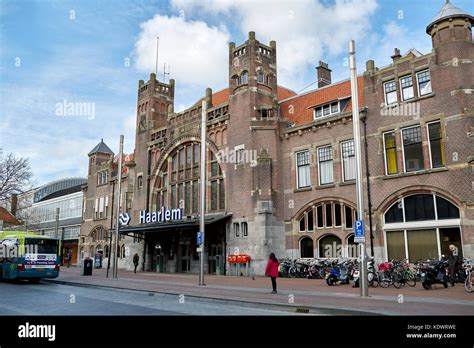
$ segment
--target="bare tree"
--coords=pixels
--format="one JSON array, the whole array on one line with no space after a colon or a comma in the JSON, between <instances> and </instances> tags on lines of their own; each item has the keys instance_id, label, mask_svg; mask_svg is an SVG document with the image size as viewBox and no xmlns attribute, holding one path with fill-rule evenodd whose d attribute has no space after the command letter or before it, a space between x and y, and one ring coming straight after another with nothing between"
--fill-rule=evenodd
<instances>
[{"instance_id":1,"label":"bare tree","mask_svg":"<svg viewBox=\"0 0 474 348\"><path fill-rule=\"evenodd\" d=\"M12 194L17 194L26 191L30 186L30 181L32 177L32 174L28 158L17 157L11 153L4 158L0 156L0 201L10 198Z\"/></svg>"}]
</instances>

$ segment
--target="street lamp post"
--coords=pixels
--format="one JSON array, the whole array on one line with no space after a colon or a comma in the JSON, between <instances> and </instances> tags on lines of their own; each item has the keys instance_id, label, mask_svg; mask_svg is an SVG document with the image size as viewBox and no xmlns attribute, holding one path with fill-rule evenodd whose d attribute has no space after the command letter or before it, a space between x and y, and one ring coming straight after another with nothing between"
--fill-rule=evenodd
<instances>
[{"instance_id":1,"label":"street lamp post","mask_svg":"<svg viewBox=\"0 0 474 348\"><path fill-rule=\"evenodd\" d=\"M114 251L113 279L118 277L118 267L117 262L118 264L119 241L118 236L119 238L119 218L120 214L121 194L121 190L122 168L122 161L123 149L124 135L120 135L119 152L118 175L118 195L116 201L117 201L116 212L115 240Z\"/></svg>"},{"instance_id":2,"label":"street lamp post","mask_svg":"<svg viewBox=\"0 0 474 348\"><path fill-rule=\"evenodd\" d=\"M200 256L200 264L199 285L204 287L204 266L205 226L205 213L206 191L206 142L207 120L207 103L204 99L202 103L201 134L201 141L200 176L201 181L200 204L200 231L202 234L202 240Z\"/></svg>"},{"instance_id":3,"label":"street lamp post","mask_svg":"<svg viewBox=\"0 0 474 348\"><path fill-rule=\"evenodd\" d=\"M356 162L356 190L358 218L363 221L364 214L363 195L362 169L361 154L360 123L358 96L358 90L357 75L355 51L355 44L354 40L350 40L349 45L349 59L351 78L352 104L353 131L354 135L355 160ZM367 265L365 245L365 240L360 243L361 264L360 265L360 288L362 297L368 297L367 271Z\"/></svg>"}]
</instances>

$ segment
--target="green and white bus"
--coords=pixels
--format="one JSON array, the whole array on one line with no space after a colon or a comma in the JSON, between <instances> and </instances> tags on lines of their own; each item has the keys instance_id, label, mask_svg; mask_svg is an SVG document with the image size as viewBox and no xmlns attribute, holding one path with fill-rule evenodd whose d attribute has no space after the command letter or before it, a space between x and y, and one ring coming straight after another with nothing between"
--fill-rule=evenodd
<instances>
[{"instance_id":1,"label":"green and white bus","mask_svg":"<svg viewBox=\"0 0 474 348\"><path fill-rule=\"evenodd\" d=\"M39 235L31 232L9 231L0 231L0 279L25 279L31 282L37 283L43 278L54 278L58 277L60 268L60 255L59 255L61 244L60 240Z\"/></svg>"}]
</instances>

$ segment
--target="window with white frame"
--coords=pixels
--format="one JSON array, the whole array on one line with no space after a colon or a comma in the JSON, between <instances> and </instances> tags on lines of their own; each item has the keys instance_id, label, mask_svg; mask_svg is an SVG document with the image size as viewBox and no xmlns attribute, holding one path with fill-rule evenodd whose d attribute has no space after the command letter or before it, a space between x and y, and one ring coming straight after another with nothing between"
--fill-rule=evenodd
<instances>
[{"instance_id":1,"label":"window with white frame","mask_svg":"<svg viewBox=\"0 0 474 348\"><path fill-rule=\"evenodd\" d=\"M395 80L393 80L388 82L384 83L384 89L385 101L386 105L389 105L397 102L397 89Z\"/></svg>"},{"instance_id":2,"label":"window with white frame","mask_svg":"<svg viewBox=\"0 0 474 348\"><path fill-rule=\"evenodd\" d=\"M428 94L432 92L431 84L430 71L428 70L423 70L425 71L418 72L417 75L418 87L419 95L422 96Z\"/></svg>"},{"instance_id":3,"label":"window with white frame","mask_svg":"<svg viewBox=\"0 0 474 348\"><path fill-rule=\"evenodd\" d=\"M343 176L343 180L346 181L355 180L356 174L355 151L353 139L349 141L343 142L341 144L342 164Z\"/></svg>"},{"instance_id":4,"label":"window with white frame","mask_svg":"<svg viewBox=\"0 0 474 348\"><path fill-rule=\"evenodd\" d=\"M297 175L297 187L299 188L303 188L311 186L310 181L310 164L309 151L305 150L307 151L303 151L296 153Z\"/></svg>"},{"instance_id":5,"label":"window with white frame","mask_svg":"<svg viewBox=\"0 0 474 348\"><path fill-rule=\"evenodd\" d=\"M413 80L411 75L400 78L400 83L402 99L404 100L408 100L412 98L414 98Z\"/></svg>"},{"instance_id":6,"label":"window with white frame","mask_svg":"<svg viewBox=\"0 0 474 348\"><path fill-rule=\"evenodd\" d=\"M334 102L319 106L315 108L314 109L314 119L317 119L322 117L326 117L340 112L339 102L337 101L338 102Z\"/></svg>"},{"instance_id":7,"label":"window with white frame","mask_svg":"<svg viewBox=\"0 0 474 348\"><path fill-rule=\"evenodd\" d=\"M397 161L396 144L395 131L390 131L383 134L384 147L385 155L385 160L386 174L389 175L397 174L398 170L397 169Z\"/></svg>"},{"instance_id":8,"label":"window with white frame","mask_svg":"<svg viewBox=\"0 0 474 348\"><path fill-rule=\"evenodd\" d=\"M422 146L422 142L421 127L419 126L402 129L403 152L404 158L405 172L409 172L413 171L422 170L424 167L423 151Z\"/></svg>"},{"instance_id":9,"label":"window with white frame","mask_svg":"<svg viewBox=\"0 0 474 348\"><path fill-rule=\"evenodd\" d=\"M321 185L333 183L333 161L332 146L326 146L318 148L318 154L319 176L319 184Z\"/></svg>"}]
</instances>

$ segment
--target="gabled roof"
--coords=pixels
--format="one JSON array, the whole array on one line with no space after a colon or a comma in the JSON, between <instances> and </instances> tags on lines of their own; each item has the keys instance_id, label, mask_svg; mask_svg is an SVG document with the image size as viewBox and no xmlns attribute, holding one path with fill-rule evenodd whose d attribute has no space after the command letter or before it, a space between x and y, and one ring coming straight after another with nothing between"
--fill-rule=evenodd
<instances>
[{"instance_id":1,"label":"gabled roof","mask_svg":"<svg viewBox=\"0 0 474 348\"><path fill-rule=\"evenodd\" d=\"M2 221L6 224L14 225L18 225L22 224L16 219L16 217L4 208L2 207L0 207L0 220L4 220Z\"/></svg>"},{"instance_id":2,"label":"gabled roof","mask_svg":"<svg viewBox=\"0 0 474 348\"><path fill-rule=\"evenodd\" d=\"M95 146L89 153L88 155L90 156L97 153L110 154L114 154L112 150L104 143L103 139L101 139L100 143Z\"/></svg>"},{"instance_id":3,"label":"gabled roof","mask_svg":"<svg viewBox=\"0 0 474 348\"><path fill-rule=\"evenodd\" d=\"M299 95L288 98L280 102L281 116L287 119L296 126L314 121L313 112L314 107L326 104L331 102L350 98L351 94L350 78L342 81ZM359 105L361 108L364 104L363 92L363 76L358 76L358 93ZM352 102L350 101L342 112L347 112L352 111Z\"/></svg>"},{"instance_id":4,"label":"gabled roof","mask_svg":"<svg viewBox=\"0 0 474 348\"><path fill-rule=\"evenodd\" d=\"M427 31L428 34L432 26L440 22L449 18L460 17L465 17L469 18L473 23L474 21L474 17L455 6L447 0L437 15L433 18L431 22L427 27L426 31Z\"/></svg>"}]
</instances>

